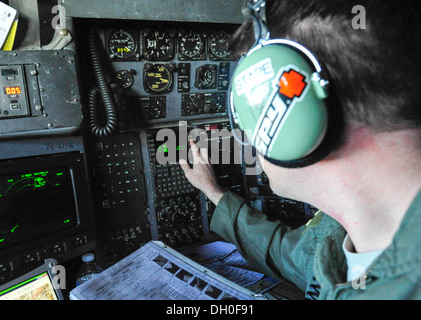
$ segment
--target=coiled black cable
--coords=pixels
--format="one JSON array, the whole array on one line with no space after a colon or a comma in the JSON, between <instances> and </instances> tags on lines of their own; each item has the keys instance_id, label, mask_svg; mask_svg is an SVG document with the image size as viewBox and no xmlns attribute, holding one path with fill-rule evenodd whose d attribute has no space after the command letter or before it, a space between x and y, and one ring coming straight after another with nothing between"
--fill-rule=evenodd
<instances>
[{"instance_id":1,"label":"coiled black cable","mask_svg":"<svg viewBox=\"0 0 421 320\"><path fill-rule=\"evenodd\" d=\"M104 137L109 135L118 129L118 114L113 96L110 88L106 80L101 63L96 43L95 33L92 28L89 35L89 49L90 57L96 81L97 87L95 87L90 90L88 99L89 109L90 127L93 134L100 137ZM100 98L104 106L106 117L106 123L102 126L98 120L98 102Z\"/></svg>"}]
</instances>

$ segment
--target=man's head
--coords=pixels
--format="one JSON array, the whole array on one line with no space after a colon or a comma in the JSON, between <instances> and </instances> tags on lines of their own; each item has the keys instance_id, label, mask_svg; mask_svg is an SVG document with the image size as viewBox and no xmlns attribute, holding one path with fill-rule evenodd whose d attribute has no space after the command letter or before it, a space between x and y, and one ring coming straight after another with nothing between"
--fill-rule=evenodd
<instances>
[{"instance_id":1,"label":"man's head","mask_svg":"<svg viewBox=\"0 0 421 320\"><path fill-rule=\"evenodd\" d=\"M365 125L376 131L387 131L421 127L421 109L419 105L421 101L421 62L419 58L421 53L421 2L414 0L399 1L395 0L366 0L357 2L346 0L308 0L296 1L266 0L266 16L271 38L289 39L297 42L309 49L327 70L342 109L344 113L346 123ZM253 42L252 24L248 22L239 29L233 41L234 50L240 54L246 52ZM356 4L364 6L366 14L366 29L354 29L352 21L355 16L351 10Z\"/></svg>"},{"instance_id":2,"label":"man's head","mask_svg":"<svg viewBox=\"0 0 421 320\"><path fill-rule=\"evenodd\" d=\"M420 5L418 1L382 1L378 0L353 2L348 0L317 0L290 1L266 0L267 23L272 38L282 38L296 41L310 50L327 70L338 103L332 107L341 108L348 145L358 148L355 144L349 144L353 134L361 131L355 128L367 128L368 135L383 132L392 132L406 129L421 128L421 84L420 41L421 24ZM265 164L273 188L278 194L300 200L308 200L310 193L301 197L297 189L312 182L311 177L313 168L302 168L297 170L282 169L260 158ZM249 21L238 31L232 43L237 53L244 54L252 44L253 27ZM356 4L364 6L366 14L366 29L354 29L352 22L354 15L351 10ZM332 156L316 167L323 167L325 162L332 163Z\"/></svg>"}]
</instances>

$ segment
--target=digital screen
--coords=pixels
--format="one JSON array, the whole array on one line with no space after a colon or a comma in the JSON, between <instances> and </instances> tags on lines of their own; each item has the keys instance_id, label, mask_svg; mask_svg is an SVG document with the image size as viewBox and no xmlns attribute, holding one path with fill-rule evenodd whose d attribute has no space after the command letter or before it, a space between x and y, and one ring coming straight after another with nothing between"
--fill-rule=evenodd
<instances>
[{"instance_id":1,"label":"digital screen","mask_svg":"<svg viewBox=\"0 0 421 320\"><path fill-rule=\"evenodd\" d=\"M12 87L5 87L4 90L5 94L9 95L14 94L20 94L22 93L21 88L20 86L16 86Z\"/></svg>"},{"instance_id":2,"label":"digital screen","mask_svg":"<svg viewBox=\"0 0 421 320\"><path fill-rule=\"evenodd\" d=\"M12 76L20 74L18 73L18 69L16 68L10 68L8 69L2 69L1 71L1 75L4 76Z\"/></svg>"},{"instance_id":3,"label":"digital screen","mask_svg":"<svg viewBox=\"0 0 421 320\"><path fill-rule=\"evenodd\" d=\"M0 250L8 248L21 243L41 238L41 237L74 227L78 224L78 219L72 182L69 170L65 168L55 168L42 171L24 172L19 174L3 175L0 176Z\"/></svg>"},{"instance_id":4,"label":"digital screen","mask_svg":"<svg viewBox=\"0 0 421 320\"><path fill-rule=\"evenodd\" d=\"M161 159L168 163L177 163L181 157L187 156L188 149L187 148L187 143L183 144L179 144L179 141L173 144L171 140L165 141L155 141L156 158L159 164ZM165 164L164 162L160 164Z\"/></svg>"},{"instance_id":5,"label":"digital screen","mask_svg":"<svg viewBox=\"0 0 421 320\"><path fill-rule=\"evenodd\" d=\"M55 292L52 284L47 272L41 274L22 282L0 292L0 300L58 300L57 296Z\"/></svg>"},{"instance_id":6,"label":"digital screen","mask_svg":"<svg viewBox=\"0 0 421 320\"><path fill-rule=\"evenodd\" d=\"M178 130L169 130L166 133L159 136L157 131L153 135L155 139L154 144L155 153L157 162L161 164L170 163L177 163L181 157L186 159L188 152L188 144L186 138L186 142L180 141L179 134Z\"/></svg>"},{"instance_id":7,"label":"digital screen","mask_svg":"<svg viewBox=\"0 0 421 320\"><path fill-rule=\"evenodd\" d=\"M177 163L180 158L180 152L186 150L183 155L181 153L181 157L185 157L184 154L187 155L188 149L187 151L187 146L186 144L178 145L180 144L176 144L172 145L169 141L163 143L162 141L158 142L157 140L155 147L156 151L157 162L161 164L170 163Z\"/></svg>"},{"instance_id":8,"label":"digital screen","mask_svg":"<svg viewBox=\"0 0 421 320\"><path fill-rule=\"evenodd\" d=\"M159 146L158 147L156 151L158 152L156 153L168 153L169 151L169 147L166 143L163 144ZM186 146L185 144L183 145L176 145L175 147L175 151L186 150Z\"/></svg>"}]
</instances>

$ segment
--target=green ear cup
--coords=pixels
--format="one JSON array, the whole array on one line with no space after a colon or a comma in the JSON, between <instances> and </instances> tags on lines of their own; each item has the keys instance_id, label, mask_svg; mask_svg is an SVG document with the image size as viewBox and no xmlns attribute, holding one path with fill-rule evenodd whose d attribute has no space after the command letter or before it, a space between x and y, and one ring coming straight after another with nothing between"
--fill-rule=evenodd
<instances>
[{"instance_id":1,"label":"green ear cup","mask_svg":"<svg viewBox=\"0 0 421 320\"><path fill-rule=\"evenodd\" d=\"M232 110L240 128L244 131L248 138L260 153L269 158L281 161L292 161L300 159L308 155L318 147L323 139L327 129L328 121L328 115L323 88L320 87L320 80L314 66L305 55L294 47L284 44L272 43L254 48L239 63L233 75L231 83L231 95Z\"/></svg>"}]
</instances>

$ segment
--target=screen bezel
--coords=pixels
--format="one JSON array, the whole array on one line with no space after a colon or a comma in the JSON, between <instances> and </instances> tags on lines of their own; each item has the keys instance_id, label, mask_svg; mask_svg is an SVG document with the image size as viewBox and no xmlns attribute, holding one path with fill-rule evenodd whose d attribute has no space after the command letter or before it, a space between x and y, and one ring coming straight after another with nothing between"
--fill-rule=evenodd
<instances>
[{"instance_id":1,"label":"screen bezel","mask_svg":"<svg viewBox=\"0 0 421 320\"><path fill-rule=\"evenodd\" d=\"M19 254L57 243L76 234L82 233L90 230L93 223L91 214L92 208L89 185L87 175L85 160L83 156L80 152L66 152L68 153L38 156L0 161L0 175L6 175L24 171L37 171L48 170L48 168L65 168L69 170L75 202L77 222L73 227L46 235L40 238L14 245L8 248L0 249L0 260L11 258Z\"/></svg>"},{"instance_id":2,"label":"screen bezel","mask_svg":"<svg viewBox=\"0 0 421 320\"><path fill-rule=\"evenodd\" d=\"M55 265L57 265L57 261L54 259L45 259L44 264L37 268L3 285L0 285L0 293L4 291L12 288L18 285L22 284L23 286L26 285L24 282L29 281L28 280L41 275L47 273L51 284L52 284L54 292L56 296L57 300L64 300L64 297L60 288L55 288L53 280L54 276L52 271Z\"/></svg>"}]
</instances>

